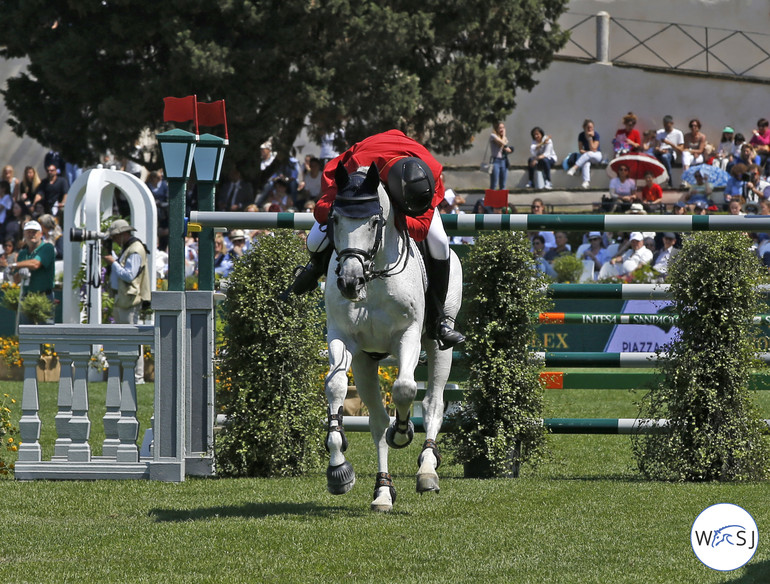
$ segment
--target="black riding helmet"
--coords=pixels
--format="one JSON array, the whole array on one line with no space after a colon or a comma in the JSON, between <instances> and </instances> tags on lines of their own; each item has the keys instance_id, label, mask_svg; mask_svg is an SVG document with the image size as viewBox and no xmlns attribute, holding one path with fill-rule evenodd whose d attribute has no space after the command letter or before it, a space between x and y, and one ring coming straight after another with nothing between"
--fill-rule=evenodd
<instances>
[{"instance_id":1,"label":"black riding helmet","mask_svg":"<svg viewBox=\"0 0 770 584\"><path fill-rule=\"evenodd\" d=\"M430 207L435 190L435 179L429 166L419 158L413 157L406 157L397 161L388 172L387 187L391 198L401 211L410 216L419 216L426 212Z\"/></svg>"}]
</instances>

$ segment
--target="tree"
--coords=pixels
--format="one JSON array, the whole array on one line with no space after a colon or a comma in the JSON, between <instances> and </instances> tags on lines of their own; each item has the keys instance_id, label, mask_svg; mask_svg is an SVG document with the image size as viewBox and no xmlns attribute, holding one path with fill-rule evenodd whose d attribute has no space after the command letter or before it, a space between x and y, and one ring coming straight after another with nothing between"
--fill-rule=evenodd
<instances>
[{"instance_id":1,"label":"tree","mask_svg":"<svg viewBox=\"0 0 770 584\"><path fill-rule=\"evenodd\" d=\"M229 162L256 161L259 144L270 136L285 151L306 124L313 139L344 126L349 143L390 128L400 128L440 154L457 153L469 147L473 136L487 124L512 112L517 89L532 90L536 74L546 68L568 37L556 23L568 0L488 0L480 3L463 0L425 0L418 5L400 0L334 0L284 0L277 2L238 0L169 0L159 3L146 0L0 0L0 15L6 24L1 55L8 58L28 57L29 71L9 80L4 95L14 131L59 149L67 159L83 164L92 163L108 148L123 156L129 154L142 131L162 131L162 97L197 94L200 101L226 99L231 139Z\"/></svg>"}]
</instances>

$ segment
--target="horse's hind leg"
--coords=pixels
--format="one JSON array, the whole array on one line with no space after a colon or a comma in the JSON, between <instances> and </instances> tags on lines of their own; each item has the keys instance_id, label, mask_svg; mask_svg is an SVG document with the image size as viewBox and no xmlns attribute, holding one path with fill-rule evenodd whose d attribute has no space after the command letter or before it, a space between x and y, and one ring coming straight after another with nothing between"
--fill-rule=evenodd
<instances>
[{"instance_id":1,"label":"horse's hind leg","mask_svg":"<svg viewBox=\"0 0 770 584\"><path fill-rule=\"evenodd\" d=\"M448 350L440 351L435 341L428 339L424 345L428 359L428 381L426 395L422 402L423 416L426 434L426 439L418 459L418 472L416 478L416 491L421 492L436 492L440 491L438 475L436 471L441 462L441 458L436 441L437 436L442 424L444 412L444 404L443 393L450 371L452 359L452 352Z\"/></svg>"},{"instance_id":2,"label":"horse's hind leg","mask_svg":"<svg viewBox=\"0 0 770 584\"><path fill-rule=\"evenodd\" d=\"M352 366L358 392L369 411L370 434L377 450L378 462L378 471L371 508L377 511L391 511L396 495L388 469L388 446L386 442L385 435L390 419L383 404L379 385L378 368L378 362L363 354L359 353L353 357Z\"/></svg>"},{"instance_id":3,"label":"horse's hind leg","mask_svg":"<svg viewBox=\"0 0 770 584\"><path fill-rule=\"evenodd\" d=\"M342 341L329 337L329 353L330 369L326 379L326 386L325 390L329 408L328 413L326 447L330 455L330 461L327 470L327 490L333 494L344 494L352 488L355 482L355 474L351 464L345 459L344 452L348 446L342 422L343 403L347 392L347 371L351 362L351 356Z\"/></svg>"}]
</instances>

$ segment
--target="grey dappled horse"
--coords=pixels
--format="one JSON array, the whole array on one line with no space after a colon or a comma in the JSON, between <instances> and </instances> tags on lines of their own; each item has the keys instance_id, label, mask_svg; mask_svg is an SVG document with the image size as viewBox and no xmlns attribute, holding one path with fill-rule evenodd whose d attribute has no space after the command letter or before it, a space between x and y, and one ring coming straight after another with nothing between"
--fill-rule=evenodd
<instances>
[{"instance_id":1,"label":"grey dappled horse","mask_svg":"<svg viewBox=\"0 0 770 584\"><path fill-rule=\"evenodd\" d=\"M452 350L440 351L436 342L424 333L426 279L424 265L416 245L405 229L396 228L396 212L373 164L365 175L362 169L350 175L340 164L335 177L338 192L329 221L334 251L328 270L325 291L330 369L325 383L330 415L326 445L331 457L327 473L328 490L334 494L344 494L354 486L355 474L344 454L347 444L343 428L342 409L347 389L347 371L352 366L357 389L370 414L370 431L378 453L378 471L371 509L381 511L390 511L397 496L388 469L388 447L403 448L411 442L415 430L408 416L417 391L414 373L422 349L426 350L429 376L423 406L426 440L418 459L417 488L418 492L439 491L437 469L441 461L435 442L444 414L443 390L451 368ZM392 392L397 411L396 419L392 424L382 401L378 376L379 359L391 354L397 359L398 373ZM445 309L448 316L455 317L461 305L462 275L460 262L452 251L450 283Z\"/></svg>"}]
</instances>

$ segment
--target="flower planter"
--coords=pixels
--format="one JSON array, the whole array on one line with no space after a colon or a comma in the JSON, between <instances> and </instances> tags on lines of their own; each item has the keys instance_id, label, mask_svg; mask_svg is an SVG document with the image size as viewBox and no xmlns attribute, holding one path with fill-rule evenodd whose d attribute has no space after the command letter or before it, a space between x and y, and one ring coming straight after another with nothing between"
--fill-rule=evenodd
<instances>
[{"instance_id":1,"label":"flower planter","mask_svg":"<svg viewBox=\"0 0 770 584\"><path fill-rule=\"evenodd\" d=\"M0 360L0 379L7 380L23 380L23 373L24 375L23 367L19 366L8 366L4 361Z\"/></svg>"},{"instance_id":2,"label":"flower planter","mask_svg":"<svg viewBox=\"0 0 770 584\"><path fill-rule=\"evenodd\" d=\"M154 382L155 374L154 366L154 362L148 361L150 360L145 359L144 364L144 382Z\"/></svg>"},{"instance_id":3,"label":"flower planter","mask_svg":"<svg viewBox=\"0 0 770 584\"><path fill-rule=\"evenodd\" d=\"M36 370L38 382L56 382L59 380L61 369L61 365L58 357L51 355L41 356L38 362Z\"/></svg>"}]
</instances>

